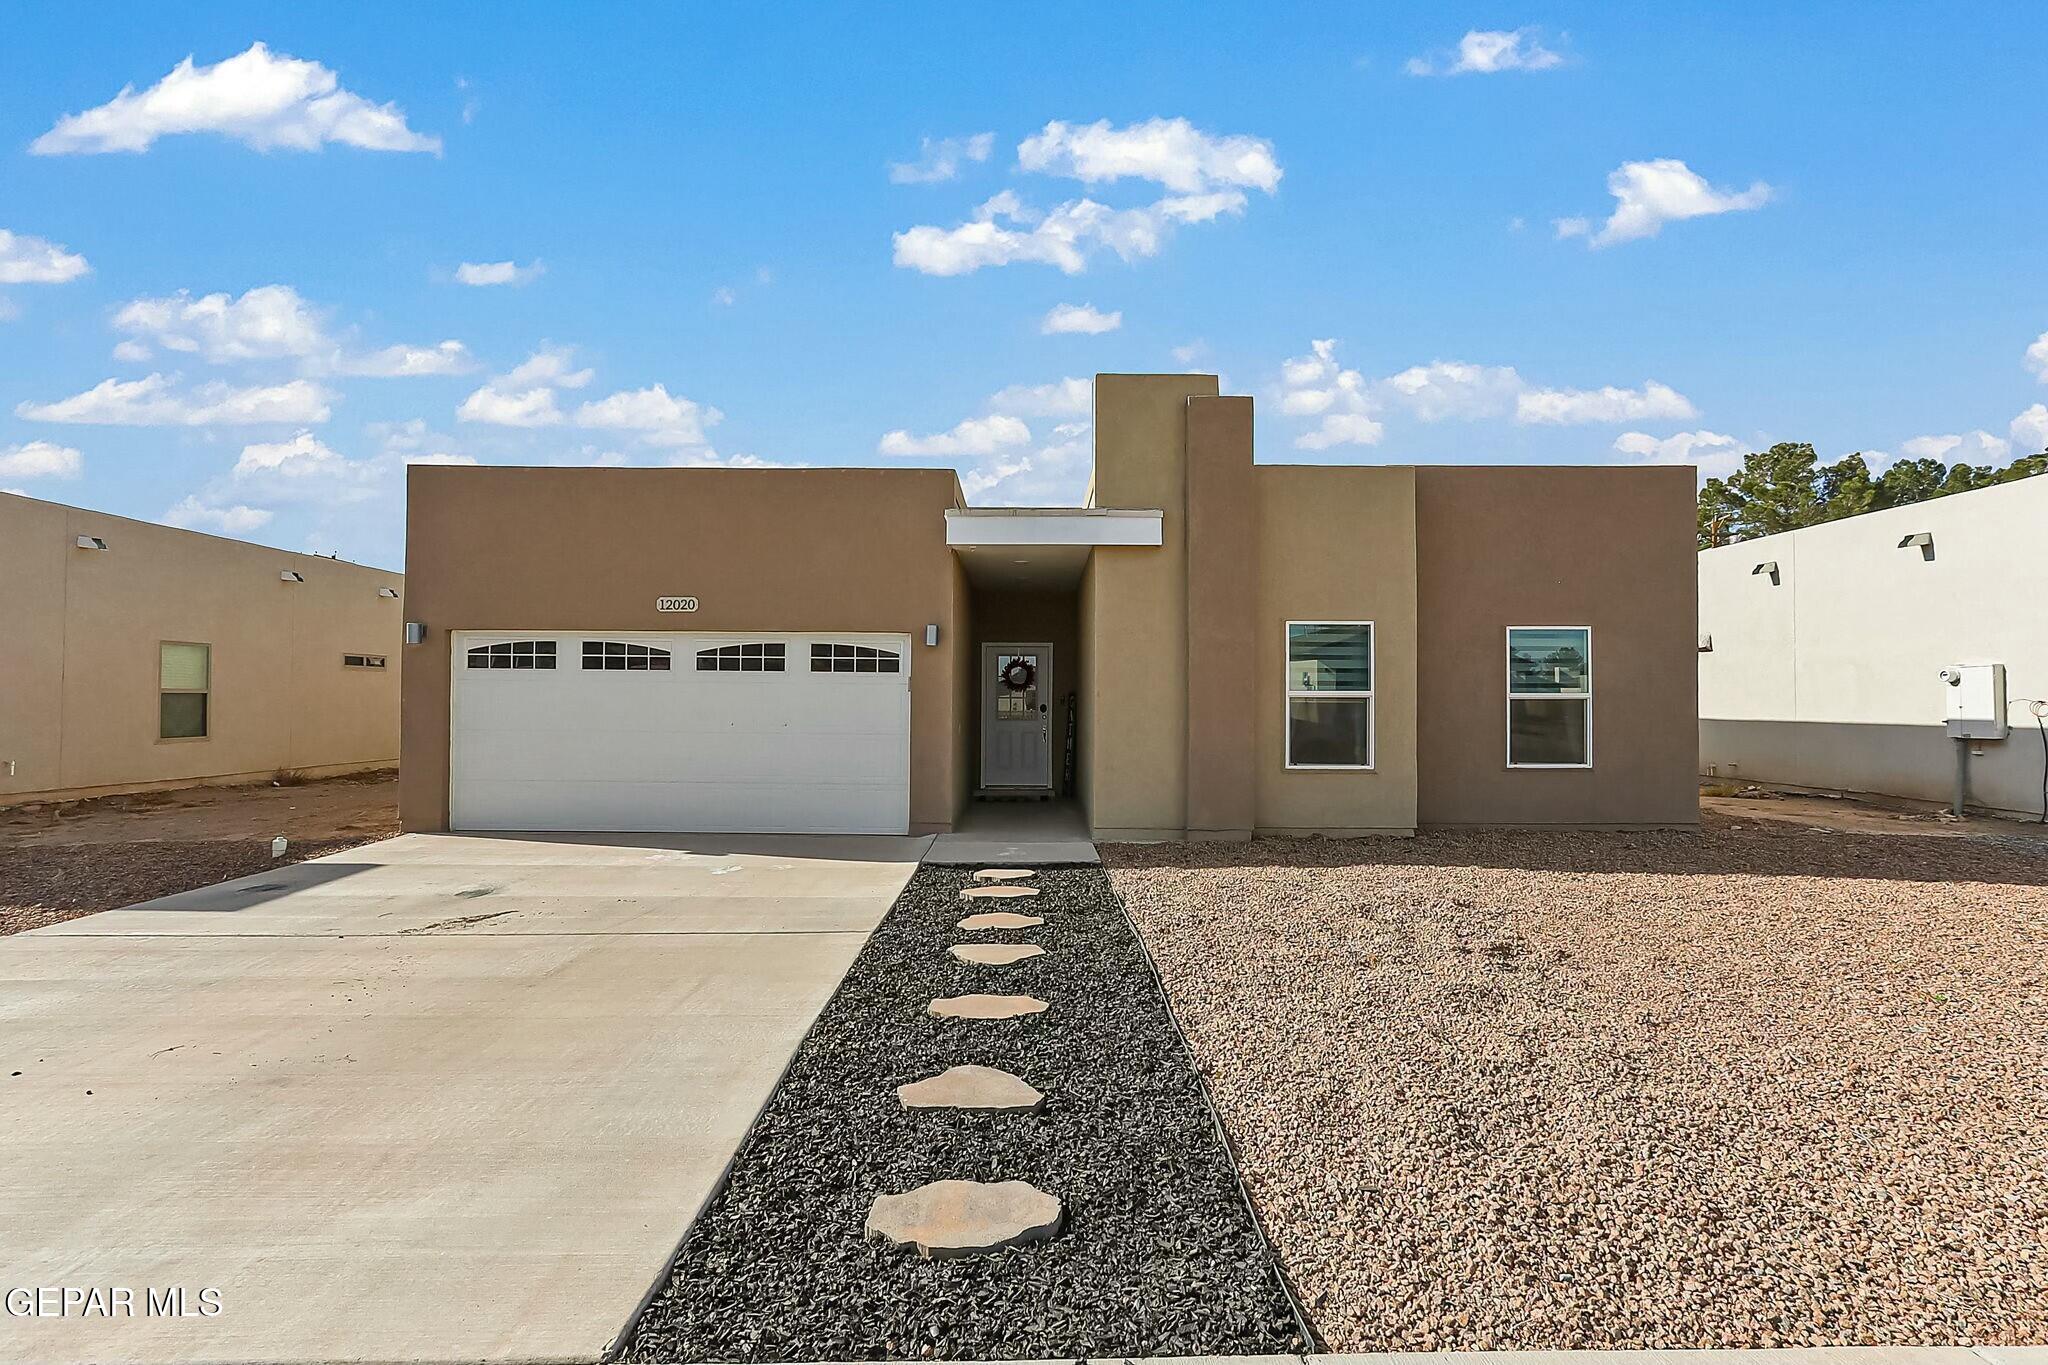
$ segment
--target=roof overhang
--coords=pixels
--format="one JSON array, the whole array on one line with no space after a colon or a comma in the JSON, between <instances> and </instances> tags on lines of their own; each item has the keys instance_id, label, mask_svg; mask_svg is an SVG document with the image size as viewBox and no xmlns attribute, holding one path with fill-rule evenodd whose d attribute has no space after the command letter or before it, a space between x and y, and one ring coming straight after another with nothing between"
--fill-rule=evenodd
<instances>
[{"instance_id":1,"label":"roof overhang","mask_svg":"<svg viewBox=\"0 0 2048 1365\"><path fill-rule=\"evenodd\" d=\"M1108 547L1159 547L1163 542L1163 514L1160 510L1075 508L957 508L946 511L947 543L959 553L969 578L976 586L1015 589L1066 590L1077 584L1093 550Z\"/></svg>"}]
</instances>

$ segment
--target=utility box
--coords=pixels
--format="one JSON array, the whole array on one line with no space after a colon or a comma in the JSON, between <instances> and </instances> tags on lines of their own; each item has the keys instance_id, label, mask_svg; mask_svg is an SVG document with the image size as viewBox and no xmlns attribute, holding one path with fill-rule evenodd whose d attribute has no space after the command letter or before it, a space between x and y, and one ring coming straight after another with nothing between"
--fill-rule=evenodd
<instances>
[{"instance_id":1,"label":"utility box","mask_svg":"<svg viewBox=\"0 0 2048 1365\"><path fill-rule=\"evenodd\" d=\"M2005 739L2008 733L2005 666L2000 663L1954 664L1940 672L1944 695L1946 734L1953 739Z\"/></svg>"}]
</instances>

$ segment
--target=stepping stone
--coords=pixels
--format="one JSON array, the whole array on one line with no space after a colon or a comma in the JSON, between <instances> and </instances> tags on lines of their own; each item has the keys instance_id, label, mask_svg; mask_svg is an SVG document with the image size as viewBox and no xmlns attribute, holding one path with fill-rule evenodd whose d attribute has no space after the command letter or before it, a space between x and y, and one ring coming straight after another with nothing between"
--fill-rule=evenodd
<instances>
[{"instance_id":1,"label":"stepping stone","mask_svg":"<svg viewBox=\"0 0 2048 1365\"><path fill-rule=\"evenodd\" d=\"M974 880L981 882L1003 882L1019 880L1034 876L1036 871L1029 869L1002 868L977 870L973 875Z\"/></svg>"},{"instance_id":2,"label":"stepping stone","mask_svg":"<svg viewBox=\"0 0 2048 1365\"><path fill-rule=\"evenodd\" d=\"M1041 1013L1049 1008L1048 1003L1027 995L970 994L962 996L936 999L928 1004L928 1013L936 1017L978 1020L1003 1020Z\"/></svg>"},{"instance_id":3,"label":"stepping stone","mask_svg":"<svg viewBox=\"0 0 2048 1365\"><path fill-rule=\"evenodd\" d=\"M999 1069L975 1065L960 1065L925 1080L897 1087L898 1098L904 1106L912 1109L943 1108L979 1112L1034 1112L1043 1106L1045 1096L1018 1077Z\"/></svg>"},{"instance_id":4,"label":"stepping stone","mask_svg":"<svg viewBox=\"0 0 2048 1365\"><path fill-rule=\"evenodd\" d=\"M1043 954L1045 950L1036 944L987 944L961 944L950 946L949 953L960 961L976 965L1003 966Z\"/></svg>"},{"instance_id":5,"label":"stepping stone","mask_svg":"<svg viewBox=\"0 0 2048 1365\"><path fill-rule=\"evenodd\" d=\"M963 899L1010 899L1035 897L1040 894L1039 889L1035 887L1003 885L977 886L963 889L960 894Z\"/></svg>"},{"instance_id":6,"label":"stepping stone","mask_svg":"<svg viewBox=\"0 0 2048 1365\"><path fill-rule=\"evenodd\" d=\"M1015 1246L1047 1241L1059 1231L1065 1210L1061 1201L1020 1180L988 1183L943 1179L899 1195L878 1196L866 1221L866 1236L902 1247L914 1247L925 1259L946 1259L987 1253Z\"/></svg>"},{"instance_id":7,"label":"stepping stone","mask_svg":"<svg viewBox=\"0 0 2048 1365\"><path fill-rule=\"evenodd\" d=\"M957 923L959 929L971 931L990 929L1019 929L1037 927L1044 923L1043 918L1011 912L984 912L967 916Z\"/></svg>"}]
</instances>

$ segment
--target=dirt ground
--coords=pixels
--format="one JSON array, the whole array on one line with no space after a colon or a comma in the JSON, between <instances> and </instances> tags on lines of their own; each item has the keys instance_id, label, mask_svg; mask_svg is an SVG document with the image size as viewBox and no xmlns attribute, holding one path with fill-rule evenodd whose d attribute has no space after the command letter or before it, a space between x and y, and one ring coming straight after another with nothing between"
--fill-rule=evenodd
<instances>
[{"instance_id":1,"label":"dirt ground","mask_svg":"<svg viewBox=\"0 0 2048 1365\"><path fill-rule=\"evenodd\" d=\"M1329 1350L2048 1344L2048 842L2038 828L1993 820L1958 827L1857 803L1791 798L1709 798L1699 833L1444 832L1408 839L1103 847L1104 859L1154 953L1211 1086L1263 1221Z\"/></svg>"},{"instance_id":2,"label":"dirt ground","mask_svg":"<svg viewBox=\"0 0 2048 1365\"><path fill-rule=\"evenodd\" d=\"M396 772L388 771L284 786L200 787L0 810L0 936L219 882L277 865L270 852L271 839L281 834L289 841L284 863L318 856L397 834Z\"/></svg>"}]
</instances>

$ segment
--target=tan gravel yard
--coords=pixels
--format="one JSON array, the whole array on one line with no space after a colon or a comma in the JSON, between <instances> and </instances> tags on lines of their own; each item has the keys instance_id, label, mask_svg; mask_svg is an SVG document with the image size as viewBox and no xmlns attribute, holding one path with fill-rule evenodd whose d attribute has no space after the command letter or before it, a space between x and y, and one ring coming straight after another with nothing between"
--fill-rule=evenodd
<instances>
[{"instance_id":1,"label":"tan gravel yard","mask_svg":"<svg viewBox=\"0 0 2048 1365\"><path fill-rule=\"evenodd\" d=\"M1443 833L1396 841L1104 846L1104 859L1155 955L1209 1080L1269 1234L1330 1350L2048 1343L2048 844L1906 834L1858 834L1708 814L1700 834Z\"/></svg>"}]
</instances>

